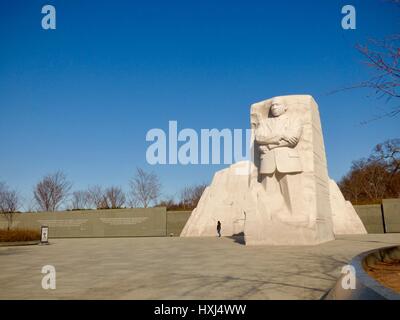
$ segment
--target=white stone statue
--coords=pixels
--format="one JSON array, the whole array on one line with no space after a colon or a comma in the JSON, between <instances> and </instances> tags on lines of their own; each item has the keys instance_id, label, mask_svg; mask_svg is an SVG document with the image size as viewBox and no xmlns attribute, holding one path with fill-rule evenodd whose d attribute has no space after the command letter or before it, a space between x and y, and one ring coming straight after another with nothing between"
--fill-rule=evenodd
<instances>
[{"instance_id":1,"label":"white stone statue","mask_svg":"<svg viewBox=\"0 0 400 320\"><path fill-rule=\"evenodd\" d=\"M259 120L254 129L255 133L255 140L258 145L260 153L260 160L259 173L261 182L266 192L273 200L275 209L281 211L281 216L286 215L288 219L296 218L302 220L308 220L308 218L303 212L304 205L303 201L302 192L301 172L303 172L303 168L297 146L301 138L303 129L303 124L301 119L289 115L287 111L288 107L281 98L276 98L271 101L270 111L268 116ZM277 209L278 202L281 204Z\"/></svg>"},{"instance_id":2,"label":"white stone statue","mask_svg":"<svg viewBox=\"0 0 400 320\"><path fill-rule=\"evenodd\" d=\"M180 236L216 236L216 221L222 222L222 235L228 236L238 234L244 234L246 245L268 244L273 245L304 245L315 244L334 239L334 233L360 234L367 233L351 204L345 201L336 184L328 175L324 144L318 108L313 98L306 95L276 97L251 105L251 118L253 161L241 162L216 173L211 184L204 192L197 207L193 212L183 230Z\"/></svg>"}]
</instances>

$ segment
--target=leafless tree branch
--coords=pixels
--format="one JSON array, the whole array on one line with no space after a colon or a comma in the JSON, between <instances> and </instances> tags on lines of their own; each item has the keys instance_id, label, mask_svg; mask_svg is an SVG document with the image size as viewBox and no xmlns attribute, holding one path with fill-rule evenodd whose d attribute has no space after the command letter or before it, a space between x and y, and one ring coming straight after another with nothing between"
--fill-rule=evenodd
<instances>
[{"instance_id":1,"label":"leafless tree branch","mask_svg":"<svg viewBox=\"0 0 400 320\"><path fill-rule=\"evenodd\" d=\"M341 179L339 185L346 199L350 200L354 203L379 201L384 198L395 197L400 197L400 139L391 139L377 145L368 159L362 159L354 162L348 174Z\"/></svg>"},{"instance_id":2,"label":"leafless tree branch","mask_svg":"<svg viewBox=\"0 0 400 320\"><path fill-rule=\"evenodd\" d=\"M199 201L207 185L203 184L199 185L195 185L187 187L186 187L181 191L181 195L180 199L181 203L180 203L183 208L188 209L192 209L196 208Z\"/></svg>"},{"instance_id":3,"label":"leafless tree branch","mask_svg":"<svg viewBox=\"0 0 400 320\"><path fill-rule=\"evenodd\" d=\"M71 206L71 207L73 210L77 210L88 209L90 205L90 195L88 191L82 191L76 191L72 193Z\"/></svg>"},{"instance_id":4,"label":"leafless tree branch","mask_svg":"<svg viewBox=\"0 0 400 320\"><path fill-rule=\"evenodd\" d=\"M39 208L43 211L56 211L59 207L66 199L70 190L72 185L67 179L64 173L60 171L52 174L47 175L35 186L34 191L34 197Z\"/></svg>"},{"instance_id":5,"label":"leafless tree branch","mask_svg":"<svg viewBox=\"0 0 400 320\"><path fill-rule=\"evenodd\" d=\"M375 74L368 79L357 84L341 88L330 92L329 94L336 93L342 91L363 88L370 89L377 99L385 99L385 104L396 99L395 105L391 111L386 111L379 115L367 121L361 122L364 124L388 117L394 117L400 114L400 104L397 103L400 96L400 34L396 34L387 37L382 40L370 39L366 45L357 44L356 47L357 51L365 58L365 65ZM397 1L391 1L398 3Z\"/></svg>"},{"instance_id":6,"label":"leafless tree branch","mask_svg":"<svg viewBox=\"0 0 400 320\"><path fill-rule=\"evenodd\" d=\"M131 197L130 202L131 206L140 206L146 208L151 204L156 202L156 200L160 197L161 193L161 184L158 177L155 173L149 172L145 172L142 168L137 168L135 175L130 182L130 189L131 187L130 196Z\"/></svg>"},{"instance_id":7,"label":"leafless tree branch","mask_svg":"<svg viewBox=\"0 0 400 320\"><path fill-rule=\"evenodd\" d=\"M14 216L20 205L20 199L18 193L14 190L10 190L8 186L4 183L0 183L0 213L4 216L8 223L8 231L12 227Z\"/></svg>"},{"instance_id":8,"label":"leafless tree branch","mask_svg":"<svg viewBox=\"0 0 400 320\"><path fill-rule=\"evenodd\" d=\"M109 208L114 209L120 208L124 206L126 199L125 194L121 188L113 186L106 189L105 194L107 201L108 206Z\"/></svg>"}]
</instances>

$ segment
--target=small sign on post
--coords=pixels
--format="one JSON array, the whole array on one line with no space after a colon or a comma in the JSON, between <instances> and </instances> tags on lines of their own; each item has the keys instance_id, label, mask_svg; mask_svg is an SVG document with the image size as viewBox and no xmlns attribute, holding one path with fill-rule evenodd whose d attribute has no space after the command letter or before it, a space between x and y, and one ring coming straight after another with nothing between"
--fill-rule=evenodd
<instances>
[{"instance_id":1,"label":"small sign on post","mask_svg":"<svg viewBox=\"0 0 400 320\"><path fill-rule=\"evenodd\" d=\"M48 226L41 226L41 244L48 244L48 233L49 229Z\"/></svg>"}]
</instances>

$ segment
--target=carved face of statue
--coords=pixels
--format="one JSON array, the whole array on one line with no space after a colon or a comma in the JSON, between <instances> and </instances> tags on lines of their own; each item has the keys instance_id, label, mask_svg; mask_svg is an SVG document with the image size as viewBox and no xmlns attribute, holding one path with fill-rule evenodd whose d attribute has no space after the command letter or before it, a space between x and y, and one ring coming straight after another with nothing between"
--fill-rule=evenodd
<instances>
[{"instance_id":1,"label":"carved face of statue","mask_svg":"<svg viewBox=\"0 0 400 320\"><path fill-rule=\"evenodd\" d=\"M284 103L280 100L276 99L277 100L273 100L272 103L270 110L273 117L278 117L284 113L286 112L287 108Z\"/></svg>"}]
</instances>

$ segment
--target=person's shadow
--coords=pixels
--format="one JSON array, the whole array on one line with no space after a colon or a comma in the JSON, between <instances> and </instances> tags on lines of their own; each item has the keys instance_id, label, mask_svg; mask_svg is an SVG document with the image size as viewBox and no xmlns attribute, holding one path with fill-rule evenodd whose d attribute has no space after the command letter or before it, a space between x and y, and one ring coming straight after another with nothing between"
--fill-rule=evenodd
<instances>
[{"instance_id":1,"label":"person's shadow","mask_svg":"<svg viewBox=\"0 0 400 320\"><path fill-rule=\"evenodd\" d=\"M233 242L243 245L245 245L245 241L244 232L239 232L241 233L233 234L234 235L227 237L233 240L235 241Z\"/></svg>"}]
</instances>

